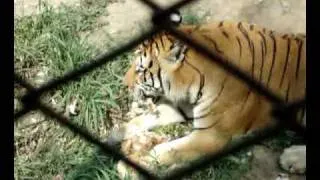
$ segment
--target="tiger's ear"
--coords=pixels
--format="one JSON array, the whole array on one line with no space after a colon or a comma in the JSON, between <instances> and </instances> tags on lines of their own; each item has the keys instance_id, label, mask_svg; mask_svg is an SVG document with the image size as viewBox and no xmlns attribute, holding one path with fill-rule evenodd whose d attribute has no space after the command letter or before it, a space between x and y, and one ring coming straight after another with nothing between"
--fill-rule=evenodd
<instances>
[{"instance_id":1,"label":"tiger's ear","mask_svg":"<svg viewBox=\"0 0 320 180\"><path fill-rule=\"evenodd\" d=\"M177 63L181 62L184 58L186 53L187 47L185 44L180 41L176 40L171 46L169 50L169 54L167 60L171 63Z\"/></svg>"},{"instance_id":2,"label":"tiger's ear","mask_svg":"<svg viewBox=\"0 0 320 180\"><path fill-rule=\"evenodd\" d=\"M140 55L140 53L142 53L144 48L146 47L144 46L147 46L149 42L149 40L144 40L142 43L137 46L134 50L134 55Z\"/></svg>"},{"instance_id":3,"label":"tiger's ear","mask_svg":"<svg viewBox=\"0 0 320 180\"><path fill-rule=\"evenodd\" d=\"M180 68L185 57L187 49L187 46L183 43L179 41L175 40L172 42L174 42L169 48L169 49L166 54L167 55L162 56L162 60L159 61L160 64L165 71L169 72L173 72Z\"/></svg>"},{"instance_id":4,"label":"tiger's ear","mask_svg":"<svg viewBox=\"0 0 320 180\"><path fill-rule=\"evenodd\" d=\"M138 55L142 52L140 48L138 48L134 50L134 55Z\"/></svg>"}]
</instances>

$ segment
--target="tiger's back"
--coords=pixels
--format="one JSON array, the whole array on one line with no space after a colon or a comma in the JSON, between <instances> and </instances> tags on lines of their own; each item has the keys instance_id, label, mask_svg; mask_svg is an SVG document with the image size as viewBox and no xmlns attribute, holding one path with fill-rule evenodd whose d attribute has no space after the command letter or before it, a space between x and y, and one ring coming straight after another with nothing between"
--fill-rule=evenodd
<instances>
[{"instance_id":1,"label":"tiger's back","mask_svg":"<svg viewBox=\"0 0 320 180\"><path fill-rule=\"evenodd\" d=\"M237 23L225 21L195 26L182 26L180 29L202 44L219 54L227 57L234 64L253 78L257 80L275 93L279 95L288 102L302 99L305 95L306 75L306 37L302 34L283 34L255 25L242 22ZM202 60L213 61L209 59L200 57L194 58L192 54L189 59L195 62L195 66L208 68L210 67L205 65Z\"/></svg>"}]
</instances>

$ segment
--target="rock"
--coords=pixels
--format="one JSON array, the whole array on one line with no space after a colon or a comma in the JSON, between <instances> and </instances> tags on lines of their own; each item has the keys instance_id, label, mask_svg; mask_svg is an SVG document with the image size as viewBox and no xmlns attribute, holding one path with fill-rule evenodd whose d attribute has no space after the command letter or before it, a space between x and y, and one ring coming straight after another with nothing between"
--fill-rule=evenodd
<instances>
[{"instance_id":1,"label":"rock","mask_svg":"<svg viewBox=\"0 0 320 180\"><path fill-rule=\"evenodd\" d=\"M286 179L295 180L302 180L306 179L306 176L291 174L289 174L281 169L280 168L278 164L280 155L281 155L281 152L274 151L264 146L259 145L255 145L252 150L252 154L251 167L249 171L243 175L240 179L245 180L268 180L272 179L277 180L288 180Z\"/></svg>"},{"instance_id":2,"label":"rock","mask_svg":"<svg viewBox=\"0 0 320 180\"><path fill-rule=\"evenodd\" d=\"M302 145L295 145L285 149L283 153L280 157L280 164L282 168L291 173L304 174L306 170L306 146Z\"/></svg>"}]
</instances>

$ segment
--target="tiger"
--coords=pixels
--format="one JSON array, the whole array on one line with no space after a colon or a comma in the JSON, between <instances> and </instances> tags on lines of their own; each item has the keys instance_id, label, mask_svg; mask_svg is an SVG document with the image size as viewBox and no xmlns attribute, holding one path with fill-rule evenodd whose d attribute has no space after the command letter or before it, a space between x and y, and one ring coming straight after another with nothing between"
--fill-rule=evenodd
<instances>
[{"instance_id":1,"label":"tiger","mask_svg":"<svg viewBox=\"0 0 320 180\"><path fill-rule=\"evenodd\" d=\"M271 116L272 104L266 97L257 93L248 85L223 69L211 59L204 55L166 31L161 31L139 45L136 50L136 57L125 74L123 81L136 99L152 98L156 105L157 113L144 114L133 119L124 126L120 133L122 139L128 138L138 132L149 131L156 127L177 123L192 121L194 131L183 137L156 145L150 152L154 157L146 156L135 160L148 169L148 164L156 158L157 164L169 166L181 162L191 162L199 158L214 154L220 151L230 143L234 138L276 124ZM305 98L306 74L306 35L302 33L292 34L280 33L255 24L251 24L244 22L235 22L224 20L224 21L204 23L199 25L178 24L176 28L193 40L202 44L213 52L225 57L227 62L237 66L241 70L279 96L287 103ZM299 116L299 123L305 128L305 120L301 122ZM286 167L292 169L294 163Z\"/></svg>"}]
</instances>

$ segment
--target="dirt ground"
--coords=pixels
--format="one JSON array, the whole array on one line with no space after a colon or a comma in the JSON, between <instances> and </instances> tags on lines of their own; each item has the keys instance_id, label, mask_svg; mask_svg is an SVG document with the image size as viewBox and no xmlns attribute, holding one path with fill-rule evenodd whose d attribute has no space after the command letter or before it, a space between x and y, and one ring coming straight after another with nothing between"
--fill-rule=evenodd
<instances>
[{"instance_id":1,"label":"dirt ground","mask_svg":"<svg viewBox=\"0 0 320 180\"><path fill-rule=\"evenodd\" d=\"M199 0L181 9L181 12L203 17L205 21L222 20L227 19L237 21L246 21L248 22L262 25L274 30L285 32L306 32L306 0L218 0ZM91 43L97 46L100 46L104 40L108 40L108 36L110 35L120 43L127 40L129 38L140 33L149 28L151 24L147 21L150 19L151 11L147 6L143 4L138 0L112 0L106 9L108 15L99 17L98 22L100 24L106 24L101 27L88 34L85 34ZM39 0L15 0L15 16L24 16L38 13L42 11L37 8ZM79 5L83 0L47 0L48 3L56 7L62 4L71 5ZM162 6L166 7L179 0L153 0Z\"/></svg>"},{"instance_id":2,"label":"dirt ground","mask_svg":"<svg viewBox=\"0 0 320 180\"><path fill-rule=\"evenodd\" d=\"M248 22L262 25L272 29L284 32L306 32L306 1L302 0L240 0L200 0L181 9L181 12L203 17L207 22L217 20L222 20L227 19L237 21L246 21ZM104 32L109 32L112 36L121 37L120 40L124 40L140 33L141 29L145 30L150 27L150 23L147 23L150 18L151 12L149 8L142 4L137 0L132 0L128 1L118 1L120 2L110 4L107 8L108 16L99 18L101 22L107 22L108 25L91 33L88 39L92 42L95 42L103 37ZM165 8L178 0L155 0Z\"/></svg>"},{"instance_id":3,"label":"dirt ground","mask_svg":"<svg viewBox=\"0 0 320 180\"><path fill-rule=\"evenodd\" d=\"M181 10L182 14L187 13L202 17L207 21L228 19L238 21L246 21L252 23L259 24L278 31L295 32L306 32L306 0L200 0L186 7ZM126 41L131 37L138 34L143 30L147 29L151 25L147 21L150 17L151 13L150 9L136 0L113 0L107 7L108 16L100 16L97 23L108 24L87 34L89 41L96 46L100 46L103 41L107 39L106 34L109 34L120 42ZM253 149L254 162L253 160L252 169L242 178L247 179L305 179L305 176L293 176L289 177L286 175L280 178L281 171L279 170L277 160L280 152L274 152L264 147L258 146ZM15 16L18 17L40 13L42 11L37 8L40 0L15 0ZM80 3L80 0L48 0L48 3L56 7L64 3L68 5L76 5ZM167 6L178 0L155 0L163 6Z\"/></svg>"}]
</instances>

